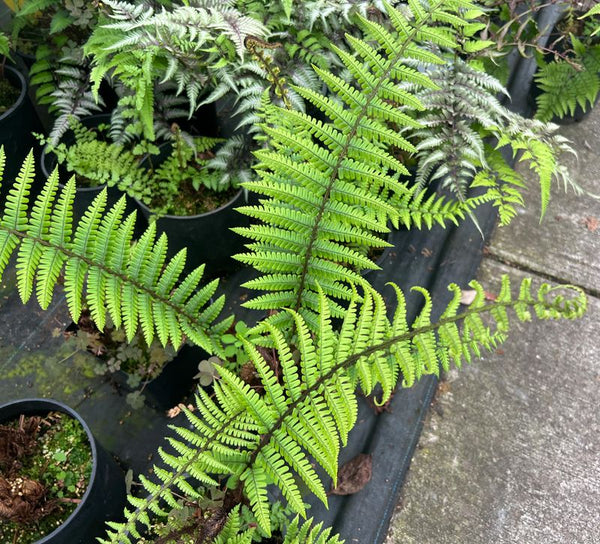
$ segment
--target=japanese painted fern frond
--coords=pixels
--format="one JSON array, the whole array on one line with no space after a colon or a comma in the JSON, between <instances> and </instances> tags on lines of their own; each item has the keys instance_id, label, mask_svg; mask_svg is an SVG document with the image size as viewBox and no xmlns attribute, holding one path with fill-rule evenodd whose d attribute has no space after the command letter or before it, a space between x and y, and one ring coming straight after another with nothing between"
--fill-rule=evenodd
<instances>
[{"instance_id":1,"label":"japanese painted fern frond","mask_svg":"<svg viewBox=\"0 0 600 544\"><path fill-rule=\"evenodd\" d=\"M561 160L563 154L573 152L568 140L555 133L557 126L539 121L526 119L510 111L498 101L497 94L506 92L498 80L454 55L444 65L433 68L429 75L439 88L431 92L421 92L419 96L428 109L418 118L424 127L416 132L419 163L417 178L420 187L439 179L441 187L448 187L460 202L469 203L469 189L480 185L490 188L481 199L493 202L502 212L501 220L505 225L516 213L515 206L522 204L521 192L526 183L521 174L513 169L499 153L492 156L493 148L483 142L487 139L496 140L496 147L509 146L517 162L524 162L537 177L542 195L541 217L544 216L550 196L550 187L553 180L561 181L565 187L571 186L578 192L584 191L574 184Z\"/></svg>"},{"instance_id":2,"label":"japanese painted fern frond","mask_svg":"<svg viewBox=\"0 0 600 544\"><path fill-rule=\"evenodd\" d=\"M260 385L246 383L242 378L220 366L212 395L200 388L197 397L197 414L185 409L190 427L174 427L175 436L168 439L171 451L159 450L164 467L156 467L153 482L142 476L142 483L148 494L145 498L130 497L125 523L110 523L109 539L104 542L129 544L151 525L149 515L164 516L167 509L179 508L175 490L182 492L192 501L202 498L197 487L190 485L190 477L202 485L227 484L227 490L242 490L262 531L271 534L267 485L274 484L280 489L290 508L304 516L305 510L301 488L305 487L327 504L325 483L313 465L322 467L335 484L338 470L338 454L357 418L357 383L365 394L371 394L378 383L382 386L382 403L389 398L400 375L406 388L426 374L438 374L439 370L480 355L482 350L492 350L505 339L509 325L508 310L512 307L518 319L528 321L535 314L542 319L579 317L585 310L587 297L576 287L567 287L564 294L544 283L534 294L529 279L521 283L518 296L513 298L509 281L506 275L496 301L488 304L482 287L476 281L470 284L477 291L474 301L466 311L459 313L461 290L455 285L450 286L453 298L436 323L431 322L432 299L426 289L416 288L424 297L426 303L411 327L408 322L403 292L395 285L399 305L389 321L382 295L368 287L361 297L354 295L338 333L333 328L329 300L319 292L319 327L314 335L300 313L288 310L294 323L295 342L289 342L282 331L265 321L260 326L272 344L277 366L255 345L245 340L244 349L254 366Z\"/></svg>"},{"instance_id":3,"label":"japanese painted fern frond","mask_svg":"<svg viewBox=\"0 0 600 544\"><path fill-rule=\"evenodd\" d=\"M75 183L73 177L60 189L57 171L52 174L29 210L29 194L34 175L34 161L31 152L24 162L15 184L9 191L0 221L0 275L4 271L12 255L16 253L17 285L21 299L26 303L34 292L41 307L48 308L62 275L67 303L72 319L77 321L84 307L88 307L97 326L102 331L108 314L117 327L123 326L129 340L141 328L149 346L156 335L164 345L169 341L177 348L185 337L212 353L219 350L220 336L230 325L232 319L216 322L224 304L224 296L211 301L219 283L216 279L199 289L204 267L199 267L185 277L181 277L187 252L182 250L170 260L166 259L167 237L163 234L157 238L155 225L151 225L134 245L133 240L135 212L124 218L125 198L106 211L106 190L102 191L89 207L78 224L73 224L72 206L75 194ZM4 151L0 147L0 176L4 168Z\"/></svg>"},{"instance_id":4,"label":"japanese painted fern frond","mask_svg":"<svg viewBox=\"0 0 600 544\"><path fill-rule=\"evenodd\" d=\"M107 75L115 77L135 94L136 102L135 107L140 113L146 137L153 139L153 96L156 83L170 81L176 84L178 94L185 94L189 104L189 116L195 111L201 100L209 95L209 89L219 84L219 67L231 65L239 67L245 54L244 39L249 35L263 37L266 31L262 23L239 12L231 0L223 2L196 2L192 5L184 5L156 10L153 2L143 1L136 5L116 0L107 0L104 4L109 8L107 20L97 27L85 46L85 52L92 56L91 78L96 96L102 79ZM216 100L219 96L212 94L212 100Z\"/></svg>"},{"instance_id":5,"label":"japanese painted fern frond","mask_svg":"<svg viewBox=\"0 0 600 544\"><path fill-rule=\"evenodd\" d=\"M267 106L263 128L268 137L267 147L257 152L259 180L244 185L264 198L258 206L241 208L241 212L261 221L264 225L236 230L252 240L249 252L236 257L263 274L245 286L267 292L245 303L250 308L273 311L287 306L300 313L313 329L317 327L317 283L332 300L332 312L337 316L343 315L345 302L353 296L349 283L361 284L360 270L377 268L366 255L369 249L388 245L382 237L388 230L388 221L395 225L401 221L408 226L453 220L468 208L462 205L448 206L441 202L417 200L407 181L400 179L409 173L396 155L398 149L414 153L415 147L398 132L401 127L417 128L421 126L408 112L424 108L415 94L401 89L400 83L410 83L419 88L438 88L428 77L408 65L408 60L435 63L444 62L421 44L433 42L445 47L455 47L454 27L433 21L462 21L455 14L472 6L469 2L433 2L426 8L416 1L409 2L412 18L387 5L390 29L364 18L358 19L365 39L346 35L354 54L332 47L354 79L352 85L316 66L314 71L331 92L328 96L304 87L294 87L295 91L320 112L320 120L308 114L274 106ZM290 314L280 314L274 319L291 321Z\"/></svg>"}]
</instances>

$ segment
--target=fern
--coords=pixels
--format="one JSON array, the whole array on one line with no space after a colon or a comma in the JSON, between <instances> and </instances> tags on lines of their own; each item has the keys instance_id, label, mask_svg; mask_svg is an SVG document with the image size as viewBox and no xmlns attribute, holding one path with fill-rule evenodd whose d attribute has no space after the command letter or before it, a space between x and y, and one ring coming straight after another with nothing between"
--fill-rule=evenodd
<instances>
[{"instance_id":1,"label":"fern","mask_svg":"<svg viewBox=\"0 0 600 544\"><path fill-rule=\"evenodd\" d=\"M142 121L145 138L154 139L153 120L154 89L157 82L173 81L176 85L178 93L185 93L189 104L189 115L200 105L202 95L208 96L207 88L215 84L215 75L221 67L242 62L244 54L244 38L249 35L264 36L265 30L259 21L243 15L233 7L231 2L216 4L207 2L206 6L177 6L168 11L164 8L156 12L149 1L134 5L120 1L107 0L106 4L110 9L109 20L95 30L85 46L85 52L93 57L93 67L91 76L96 97L100 82L109 73L131 90L135 97L135 107Z\"/></svg>"},{"instance_id":2,"label":"fern","mask_svg":"<svg viewBox=\"0 0 600 544\"><path fill-rule=\"evenodd\" d=\"M537 176L542 194L540 220L544 216L550 197L550 187L553 180L560 182L566 187L573 187L579 194L584 192L572 179L561 160L565 153L574 153L567 139L555 134L556 126L538 121L528 120L502 106L496 97L498 93L507 94L505 90L496 79L457 57L453 57L444 65L427 72L440 89L428 93L422 92L420 97L428 110L418 119L425 127L416 131L418 155L417 183L421 187L438 180L442 187L448 187L458 200L471 208L482 201L491 201L500 210L502 223L506 224L516 215L516 207L523 204L521 190L525 185L522 177L497 153L483 140L492 138L497 141L496 148L509 145L518 162L524 161ZM471 187L489 187L488 191L473 203L467 194Z\"/></svg>"},{"instance_id":3,"label":"fern","mask_svg":"<svg viewBox=\"0 0 600 544\"><path fill-rule=\"evenodd\" d=\"M506 125L498 134L498 147L509 145L519 162L525 162L531 171L537 175L540 186L541 196L541 205L540 222L543 218L550 199L550 188L553 180L562 184L565 191L570 188L577 194L586 194L596 199L598 197L586 191L575 182L572 178L566 166L558 160L565 154L571 154L576 155L568 139L556 133L558 126L536 120L523 118L516 114L511 114Z\"/></svg>"},{"instance_id":4,"label":"fern","mask_svg":"<svg viewBox=\"0 0 600 544\"><path fill-rule=\"evenodd\" d=\"M148 493L145 499L131 498L124 523L110 523L109 542L130 543L150 521L149 514L166 515L161 503L177 509L173 488L177 487L193 499L198 498L193 488L182 479L187 475L206 485L215 485L219 476L226 478L229 490L241 485L262 532L271 534L267 486L272 483L280 488L290 507L302 515L305 511L298 480L326 504L327 498L323 482L313 468L311 460L316 461L336 483L338 449L345 443L357 417L355 386L358 382L368 395L378 383L383 387L382 403L389 397L399 374L407 387L426 374L437 374L439 370L480 355L482 349L491 350L505 339L508 328L508 309L513 307L518 318L527 321L535 314L541 319L579 316L585 311L586 297L578 288L570 287L572 297L567 297L545 283L533 295L529 279L521 284L518 297L513 299L508 278L504 277L497 301L488 305L482 288L476 281L470 284L477 292L474 302L466 312L458 314L461 292L456 285L449 286L454 297L436 324L430 322L431 298L425 289L416 288L425 297L425 306L411 327L407 324L403 294L397 286L398 306L392 319L388 322L382 296L367 287L361 301L354 295L338 335L334 332L330 317L330 304L323 294L319 294L320 324L314 338L304 318L295 312L289 312L295 324L296 341L291 345L280 330L265 322L260 327L274 347L280 371L279 380L257 346L245 341L245 350L260 377L261 388L251 387L226 369L220 368L212 397L200 389L196 400L199 416L186 410L191 429L184 427L173 428L177 436L168 439L173 453L160 450L161 459L168 468L156 468L154 482L142 476L142 483ZM497 323L494 331L481 318L485 312ZM462 320L463 331L457 327Z\"/></svg>"},{"instance_id":5,"label":"fern","mask_svg":"<svg viewBox=\"0 0 600 544\"><path fill-rule=\"evenodd\" d=\"M340 540L336 534L330 537L331 529L326 529L321 531L322 527L321 523L311 527L312 519L310 519L301 525L297 517L288 528L283 544L341 544L345 541Z\"/></svg>"},{"instance_id":6,"label":"fern","mask_svg":"<svg viewBox=\"0 0 600 544\"><path fill-rule=\"evenodd\" d=\"M35 174L31 152L24 162L16 182L8 192L5 209L0 222L0 274L5 270L11 255L17 253L17 287L23 302L28 302L34 291L41 308L50 306L60 275L64 275L64 289L71 317L76 323L84 306L89 308L94 322L102 330L108 314L117 328L123 326L129 341L140 327L149 346L156 335L164 346L169 340L177 348L186 337L210 352L220 351L220 335L231 325L231 319L215 322L224 304L222 296L211 302L218 285L216 280L199 289L204 267L199 267L184 278L180 278L185 262L185 249L166 261L167 237L163 234L157 238L155 225L150 226L136 244L132 245L135 213L124 218L125 201L123 197L112 209L105 212L106 194L105 189L92 203L77 226L72 224L72 205L76 188L72 177L59 192L57 171L53 173L28 214L30 188ZM4 150L0 148L0 175L4 167Z\"/></svg>"},{"instance_id":7,"label":"fern","mask_svg":"<svg viewBox=\"0 0 600 544\"><path fill-rule=\"evenodd\" d=\"M481 129L490 130L505 123L508 112L500 103L495 95L499 93L508 94L496 79L477 69L459 58L455 58L427 73L439 88L430 92L421 91L421 99L427 107L427 112L418 120L425 126L422 130L415 132L415 136L419 141L417 145L419 162L416 180L420 187L439 179L443 187L448 187L461 201L466 201L468 188L477 169L486 166L486 159Z\"/></svg>"},{"instance_id":8,"label":"fern","mask_svg":"<svg viewBox=\"0 0 600 544\"><path fill-rule=\"evenodd\" d=\"M37 103L48 105L49 112L56 117L50 134L51 141L56 144L68 128L70 118L74 117L78 119L99 110L103 103L101 99L94 101L89 80L89 62L83 57L82 44L97 21L97 7L81 0L70 0L63 2L56 0L26 0L16 14L13 29L14 39L27 26L35 27L35 61L30 69L30 82L35 87ZM49 20L49 25L46 29L40 21Z\"/></svg>"},{"instance_id":9,"label":"fern","mask_svg":"<svg viewBox=\"0 0 600 544\"><path fill-rule=\"evenodd\" d=\"M393 148L415 152L414 146L390 127L417 127L422 126L403 110L406 105L415 110L423 109L421 103L413 94L398 87L397 82L407 82L427 88L437 88L430 79L406 65L406 59L442 63L441 59L424 48L418 47L419 40L434 41L447 46L454 46L452 28L430 27L427 23L432 11L441 19L451 11L470 6L466 3L432 4L429 11L412 1L414 22L392 8L387 8L393 31L365 19L359 19L367 41L348 36L356 57L334 47L335 52L356 80L356 87L326 71L315 68L318 77L329 86L333 96L326 96L307 88L293 87L296 92L320 111L325 122L306 114L274 106L268 107L263 129L269 138L267 148L257 152L260 179L244 186L265 197L259 206L241 208L242 213L265 222L264 226L235 230L251 239L250 252L236 257L264 274L245 286L268 291L245 304L250 308L268 310L289 307L300 313L316 329L317 282L329 297L342 301L351 298L350 282L362 283L359 271L376 267L365 255L367 248L386 246L380 236L388 230L387 223L417 225L454 220L468 209L467 205L448 206L440 199L415 199L415 190L399 179L408 171L391 152ZM337 317L344 314L343 304L333 303L332 310ZM289 322L290 315L280 313L275 319Z\"/></svg>"},{"instance_id":10,"label":"fern","mask_svg":"<svg viewBox=\"0 0 600 544\"><path fill-rule=\"evenodd\" d=\"M535 117L543 121L549 121L556 117L561 118L567 115L573 115L578 105L584 111L593 106L600 90L600 45L585 45L572 35L571 39L575 55L573 59L565 60L558 60L542 65L535 76L535 80L542 93L536 98L537 108Z\"/></svg>"}]
</instances>

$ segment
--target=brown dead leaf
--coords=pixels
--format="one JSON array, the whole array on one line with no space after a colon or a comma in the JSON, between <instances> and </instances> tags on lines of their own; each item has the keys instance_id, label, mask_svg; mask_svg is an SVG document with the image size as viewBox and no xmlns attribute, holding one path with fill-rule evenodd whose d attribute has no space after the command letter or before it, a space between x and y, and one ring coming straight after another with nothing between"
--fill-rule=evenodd
<instances>
[{"instance_id":1,"label":"brown dead leaf","mask_svg":"<svg viewBox=\"0 0 600 544\"><path fill-rule=\"evenodd\" d=\"M437 388L438 392L438 394L442 395L447 393L451 391L451 386L450 382L444 381L440 381Z\"/></svg>"},{"instance_id":2,"label":"brown dead leaf","mask_svg":"<svg viewBox=\"0 0 600 544\"><path fill-rule=\"evenodd\" d=\"M371 454L359 454L340 468L338 474L338 483L337 487L331 489L330 493L336 495L348 495L356 493L362 489L371 480L372 474L372 458Z\"/></svg>"},{"instance_id":3,"label":"brown dead leaf","mask_svg":"<svg viewBox=\"0 0 600 544\"><path fill-rule=\"evenodd\" d=\"M464 289L466 290L462 290L460 303L464 305L468 305L472 304L476 296L476 290ZM497 299L497 295L488 291L484 291L484 296L485 300L491 301L495 301Z\"/></svg>"},{"instance_id":4,"label":"brown dead leaf","mask_svg":"<svg viewBox=\"0 0 600 544\"><path fill-rule=\"evenodd\" d=\"M424 248L421 250L421 254L425 257L428 258L432 256L433 255L433 251L428 248Z\"/></svg>"},{"instance_id":5,"label":"brown dead leaf","mask_svg":"<svg viewBox=\"0 0 600 544\"><path fill-rule=\"evenodd\" d=\"M180 414L183 410L185 408L186 408L190 411L194 411L195 407L191 404L188 404L187 407L184 405L180 403L180 404L168 410L167 409L166 416L169 418L174 418Z\"/></svg>"},{"instance_id":6,"label":"brown dead leaf","mask_svg":"<svg viewBox=\"0 0 600 544\"><path fill-rule=\"evenodd\" d=\"M588 231L593 232L595 232L600 226L600 221L596 218L592 216L589 216L584 219L584 224Z\"/></svg>"}]
</instances>

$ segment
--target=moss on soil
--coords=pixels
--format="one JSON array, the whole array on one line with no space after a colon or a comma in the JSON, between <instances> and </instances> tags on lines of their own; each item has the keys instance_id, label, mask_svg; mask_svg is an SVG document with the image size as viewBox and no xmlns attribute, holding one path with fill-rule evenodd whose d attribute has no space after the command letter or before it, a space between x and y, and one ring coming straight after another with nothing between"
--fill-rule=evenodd
<instances>
[{"instance_id":1,"label":"moss on soil","mask_svg":"<svg viewBox=\"0 0 600 544\"><path fill-rule=\"evenodd\" d=\"M36 521L28 523L6 522L0 523L0 542L9 544L13 543L30 544L49 534L62 524L74 510L87 489L92 467L92 456L86 432L78 421L63 413L52 412L42 419L33 452L21 458L22 467L19 469L18 476L42 483L47 490L46 501L58 501L58 506L47 515ZM6 427L19 428L19 421L14 421Z\"/></svg>"}]
</instances>

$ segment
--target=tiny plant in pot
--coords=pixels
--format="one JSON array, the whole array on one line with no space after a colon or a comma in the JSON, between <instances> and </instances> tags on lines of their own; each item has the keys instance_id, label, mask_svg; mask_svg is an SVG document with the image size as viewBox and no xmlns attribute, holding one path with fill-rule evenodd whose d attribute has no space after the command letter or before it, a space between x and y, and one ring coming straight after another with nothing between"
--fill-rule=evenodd
<instances>
[{"instance_id":1,"label":"tiny plant in pot","mask_svg":"<svg viewBox=\"0 0 600 544\"><path fill-rule=\"evenodd\" d=\"M157 159L150 156L144 162L151 174L143 176L145 186L142 190L140 201L153 213L159 215L190 216L198 215L216 210L234 198L239 191L231 186L220 183L221 173L206 168L208 161L214 157L213 149L221 140L213 138L197 137L185 142L178 126L173 124L172 130L175 136L172 145L167 144Z\"/></svg>"},{"instance_id":2,"label":"tiny plant in pot","mask_svg":"<svg viewBox=\"0 0 600 544\"><path fill-rule=\"evenodd\" d=\"M7 544L26 544L35 542L50 534L68 518L80 502L87 488L92 468L92 453L86 432L77 420L60 411L50 411L45 416L21 414L18 418L0 424L0 541Z\"/></svg>"}]
</instances>

